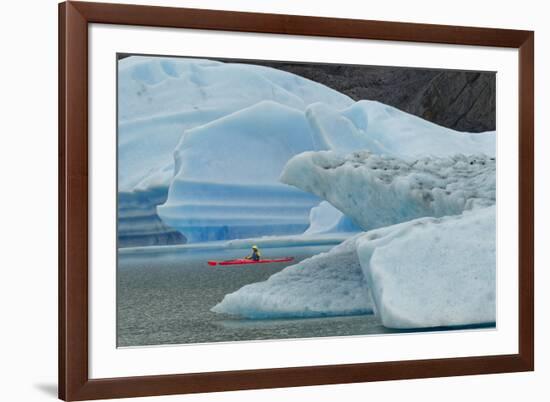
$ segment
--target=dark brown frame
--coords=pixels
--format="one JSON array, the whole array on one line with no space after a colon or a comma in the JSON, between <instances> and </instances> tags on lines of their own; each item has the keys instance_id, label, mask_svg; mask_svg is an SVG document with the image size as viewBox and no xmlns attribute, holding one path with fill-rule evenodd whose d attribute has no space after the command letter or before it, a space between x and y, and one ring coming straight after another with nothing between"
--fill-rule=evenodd
<instances>
[{"instance_id":1,"label":"dark brown frame","mask_svg":"<svg viewBox=\"0 0 550 402\"><path fill-rule=\"evenodd\" d=\"M534 77L534 32L528 31L356 20L162 7L79 2L66 2L59 5L59 398L66 400L78 400L175 394L390 380L525 371L534 371ZM98 23L285 34L502 47L519 49L519 195L519 354L507 355L302 367L101 379L89 379L88 367L88 28L89 23Z\"/></svg>"}]
</instances>

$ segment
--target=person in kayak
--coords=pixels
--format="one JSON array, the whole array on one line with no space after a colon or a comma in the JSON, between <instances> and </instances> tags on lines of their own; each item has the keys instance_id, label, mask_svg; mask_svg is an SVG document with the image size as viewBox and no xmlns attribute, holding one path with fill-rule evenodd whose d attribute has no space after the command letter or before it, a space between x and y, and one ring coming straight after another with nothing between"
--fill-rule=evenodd
<instances>
[{"instance_id":1,"label":"person in kayak","mask_svg":"<svg viewBox=\"0 0 550 402\"><path fill-rule=\"evenodd\" d=\"M257 246L253 244L252 249L252 254L244 258L247 259L255 261L259 261L261 257L261 254Z\"/></svg>"}]
</instances>

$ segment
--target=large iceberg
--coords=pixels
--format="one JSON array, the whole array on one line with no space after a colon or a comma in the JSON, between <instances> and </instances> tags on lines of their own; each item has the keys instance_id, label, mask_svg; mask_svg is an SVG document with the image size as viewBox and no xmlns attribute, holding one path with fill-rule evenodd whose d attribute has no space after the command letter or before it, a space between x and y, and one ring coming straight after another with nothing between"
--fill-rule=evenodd
<instances>
[{"instance_id":1,"label":"large iceberg","mask_svg":"<svg viewBox=\"0 0 550 402\"><path fill-rule=\"evenodd\" d=\"M422 157L406 161L396 157L376 155L366 151L354 152L348 155L332 151L305 152L293 158L286 166L281 178L285 182L314 193L327 200L312 210L310 232L336 231L342 216L349 217L367 232L359 234L327 252L310 258L285 269L264 282L248 285L225 297L213 310L250 318L321 316L368 313L372 308L386 327L401 329L463 326L468 325L493 324L496 320L496 283L495 158L481 154L473 156ZM332 204L342 212L336 213Z\"/></svg>"},{"instance_id":2,"label":"large iceberg","mask_svg":"<svg viewBox=\"0 0 550 402\"><path fill-rule=\"evenodd\" d=\"M313 148L312 139L308 124L303 112L271 101L264 101L205 125L185 132L174 153L176 173L171 183L166 203L156 208L162 220L182 232L191 242L301 233L309 226L309 211L321 201L315 196L279 182L278 178L284 166L291 157Z\"/></svg>"},{"instance_id":3,"label":"large iceberg","mask_svg":"<svg viewBox=\"0 0 550 402\"><path fill-rule=\"evenodd\" d=\"M317 255L312 257L271 276L267 281L248 285L231 294L226 295L220 303L212 308L214 312L230 314L253 319L291 317L313 317L362 314L371 313L373 307L372 302L355 248L355 238L333 248L330 252Z\"/></svg>"},{"instance_id":4,"label":"large iceberg","mask_svg":"<svg viewBox=\"0 0 550 402\"><path fill-rule=\"evenodd\" d=\"M171 58L134 56L119 61L118 184L126 205L138 205L141 211L154 211L132 227L132 216L139 214L124 206L119 211L126 221L119 229L119 239L141 239L152 244L181 241L184 236L191 242L269 235L290 235L300 233L308 228L310 209L319 203L318 199L278 182L277 177L287 160L304 151L335 150L343 153L365 148L372 152L406 159L420 155L444 155L453 152L494 154L494 133L468 134L444 128L381 103L368 101L353 102L350 98L325 86L298 76L268 67L185 58ZM183 234L179 239L171 235L175 229ZM351 225L350 219L344 218L342 225Z\"/></svg>"},{"instance_id":5,"label":"large iceberg","mask_svg":"<svg viewBox=\"0 0 550 402\"><path fill-rule=\"evenodd\" d=\"M494 206L465 212L460 216L439 218L425 218L367 233L357 240L357 253L376 306L376 311L384 326L392 328L416 328L457 326L496 323L496 210Z\"/></svg>"},{"instance_id":6,"label":"large iceberg","mask_svg":"<svg viewBox=\"0 0 550 402\"><path fill-rule=\"evenodd\" d=\"M323 102L337 108L347 107L353 103L350 98L325 86L298 76L271 68L251 65L227 63L203 59L132 56L119 61L118 72L119 166L119 189L128 192L145 179L154 176L167 186L171 177L162 173L167 165L173 165L172 154L184 131L207 123L263 101L272 101L299 110L305 110L308 105L317 102Z\"/></svg>"},{"instance_id":7,"label":"large iceberg","mask_svg":"<svg viewBox=\"0 0 550 402\"><path fill-rule=\"evenodd\" d=\"M450 157L424 157L408 162L394 157L377 155L366 151L360 151L345 155L332 151L305 152L293 158L286 166L281 176L281 181L317 195L331 203L365 230L381 227L425 216L442 216L459 214L463 211L477 207L493 205L495 201L495 158L482 155L469 156L457 155Z\"/></svg>"},{"instance_id":8,"label":"large iceberg","mask_svg":"<svg viewBox=\"0 0 550 402\"><path fill-rule=\"evenodd\" d=\"M496 323L496 239L495 206L466 211L458 216L438 218L427 217L373 230L356 235L328 252L311 257L270 277L267 281L248 285L227 296L211 310L220 313L231 314L253 319L285 317L318 317L334 315L364 314L374 311L386 327L400 329L446 327Z\"/></svg>"},{"instance_id":9,"label":"large iceberg","mask_svg":"<svg viewBox=\"0 0 550 402\"><path fill-rule=\"evenodd\" d=\"M165 201L175 168L173 154L185 131L199 127L264 101L270 101L297 110L305 110L310 104L322 101L336 108L346 107L354 103L350 98L322 85L289 73L266 67L228 63L200 59L133 56L119 60L118 69L118 188L120 196L119 216L124 222L119 228L119 245L135 245L176 243L184 241L185 237L176 233L166 222L161 222L156 212L156 206Z\"/></svg>"},{"instance_id":10,"label":"large iceberg","mask_svg":"<svg viewBox=\"0 0 550 402\"><path fill-rule=\"evenodd\" d=\"M263 101L198 127L186 130L174 152L175 174L171 182L167 201L157 209L162 220L184 234L190 242L301 233L307 228L310 211L319 200L295 191L278 181L280 173L292 157L282 176L282 181L326 199L347 215L347 210L333 200L325 197L325 191L308 179L298 163L309 155L306 151L332 150L337 155L356 149L371 149L413 162L415 154L434 155L445 155L453 150L494 152L494 133L475 134L461 133L438 126L377 102L360 102L339 112L336 107L320 103L314 103L301 110L272 101ZM398 221L431 215L432 210L406 212ZM354 223L346 216L330 230L353 229ZM380 216L379 222L367 228L396 223ZM301 187L300 182L312 184L311 188ZM314 213L316 220L321 216L322 210ZM407 164L400 159L394 159L396 164ZM322 152L311 158L321 159ZM435 216L447 214L446 209ZM353 217L355 223L363 223Z\"/></svg>"}]
</instances>

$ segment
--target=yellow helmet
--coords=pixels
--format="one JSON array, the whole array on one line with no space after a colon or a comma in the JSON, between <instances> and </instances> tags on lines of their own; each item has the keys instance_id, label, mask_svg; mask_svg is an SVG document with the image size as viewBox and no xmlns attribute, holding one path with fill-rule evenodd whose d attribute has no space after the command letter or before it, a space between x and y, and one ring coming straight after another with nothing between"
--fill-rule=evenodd
<instances>
[{"instance_id":1,"label":"yellow helmet","mask_svg":"<svg viewBox=\"0 0 550 402\"><path fill-rule=\"evenodd\" d=\"M257 250L258 250L258 248L255 244L254 246L253 244L252 249Z\"/></svg>"}]
</instances>

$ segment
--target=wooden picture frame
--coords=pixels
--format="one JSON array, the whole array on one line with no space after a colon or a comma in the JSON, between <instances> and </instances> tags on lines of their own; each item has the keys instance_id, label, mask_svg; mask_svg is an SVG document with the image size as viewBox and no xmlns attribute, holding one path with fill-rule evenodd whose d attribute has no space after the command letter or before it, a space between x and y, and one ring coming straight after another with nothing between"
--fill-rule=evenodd
<instances>
[{"instance_id":1,"label":"wooden picture frame","mask_svg":"<svg viewBox=\"0 0 550 402\"><path fill-rule=\"evenodd\" d=\"M534 32L528 31L326 18L162 7L76 2L66 2L59 5L59 395L63 400L81 400L299 386L526 371L534 370L534 59ZM519 354L507 355L301 367L100 379L89 379L88 319L88 26L92 23L234 31L380 40L501 47L519 49L519 262Z\"/></svg>"}]
</instances>

